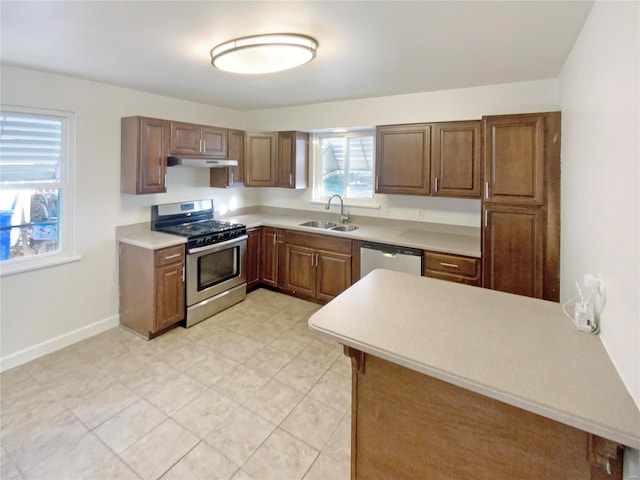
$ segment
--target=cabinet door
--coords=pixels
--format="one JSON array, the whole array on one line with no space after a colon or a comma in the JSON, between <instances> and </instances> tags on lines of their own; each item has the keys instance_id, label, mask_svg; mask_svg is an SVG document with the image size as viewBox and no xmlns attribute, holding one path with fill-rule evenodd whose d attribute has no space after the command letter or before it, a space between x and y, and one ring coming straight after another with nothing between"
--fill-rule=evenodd
<instances>
[{"instance_id":1,"label":"cabinet door","mask_svg":"<svg viewBox=\"0 0 640 480\"><path fill-rule=\"evenodd\" d=\"M352 282L352 270L351 265L352 259L351 255L348 255L319 251L316 254L317 271L316 274L317 281L316 294L317 299L326 302L334 298L348 288Z\"/></svg>"},{"instance_id":2,"label":"cabinet door","mask_svg":"<svg viewBox=\"0 0 640 480\"><path fill-rule=\"evenodd\" d=\"M168 130L167 123L161 120L145 119L141 119L140 152L139 157L140 161L138 179L139 179L137 193L145 194L148 193L162 193L166 192L166 166Z\"/></svg>"},{"instance_id":3,"label":"cabinet door","mask_svg":"<svg viewBox=\"0 0 640 480\"><path fill-rule=\"evenodd\" d=\"M377 128L376 151L376 193L404 194L415 195L428 195L430 191L430 160L431 150L430 146L431 134L430 125L422 124L386 126Z\"/></svg>"},{"instance_id":4,"label":"cabinet door","mask_svg":"<svg viewBox=\"0 0 640 480\"><path fill-rule=\"evenodd\" d=\"M483 236L483 261L484 287L516 294L539 298L543 298L544 234L544 210L536 207L512 207L497 205L485 205L485 222Z\"/></svg>"},{"instance_id":5,"label":"cabinet door","mask_svg":"<svg viewBox=\"0 0 640 480\"><path fill-rule=\"evenodd\" d=\"M157 267L156 272L156 332L170 326L184 319L185 311L185 296L183 271L184 263L176 263L163 266Z\"/></svg>"},{"instance_id":6,"label":"cabinet door","mask_svg":"<svg viewBox=\"0 0 640 480\"><path fill-rule=\"evenodd\" d=\"M225 129L213 127L201 127L201 154L208 156L226 159L228 151L227 130Z\"/></svg>"},{"instance_id":7,"label":"cabinet door","mask_svg":"<svg viewBox=\"0 0 640 480\"><path fill-rule=\"evenodd\" d=\"M261 228L247 229L248 240L247 238L246 261L246 266L247 288L251 288L258 284L260 280L260 268L261 246Z\"/></svg>"},{"instance_id":8,"label":"cabinet door","mask_svg":"<svg viewBox=\"0 0 640 480\"><path fill-rule=\"evenodd\" d=\"M507 116L483 117L485 197L486 202L494 203L528 205L540 205L544 203L545 137L545 115L507 115Z\"/></svg>"},{"instance_id":9,"label":"cabinet door","mask_svg":"<svg viewBox=\"0 0 640 480\"><path fill-rule=\"evenodd\" d=\"M316 252L312 249L291 244L287 244L285 248L285 269L286 280L285 289L296 295L311 297L315 297L316 293Z\"/></svg>"},{"instance_id":10,"label":"cabinet door","mask_svg":"<svg viewBox=\"0 0 640 480\"><path fill-rule=\"evenodd\" d=\"M260 279L264 284L276 287L278 284L278 230L270 227L264 227L262 234L262 246L261 250L262 260L260 263Z\"/></svg>"},{"instance_id":11,"label":"cabinet door","mask_svg":"<svg viewBox=\"0 0 640 480\"><path fill-rule=\"evenodd\" d=\"M201 129L199 125L176 122L171 122L171 153L177 155L199 155L201 152Z\"/></svg>"},{"instance_id":12,"label":"cabinet door","mask_svg":"<svg viewBox=\"0 0 640 480\"><path fill-rule=\"evenodd\" d=\"M228 156L230 159L238 161L238 167L229 167L228 170L229 179L228 184L230 186L242 186L244 183L244 172L245 156L244 152L245 148L245 132L240 130L229 130L228 135Z\"/></svg>"},{"instance_id":13,"label":"cabinet door","mask_svg":"<svg viewBox=\"0 0 640 480\"><path fill-rule=\"evenodd\" d=\"M294 186L295 168L295 132L279 132L277 135L277 153L276 184L278 187L293 188Z\"/></svg>"},{"instance_id":14,"label":"cabinet door","mask_svg":"<svg viewBox=\"0 0 640 480\"><path fill-rule=\"evenodd\" d=\"M433 125L431 176L434 196L473 198L480 198L481 190L480 181L481 159L481 122L477 121L463 122L439 123Z\"/></svg>"},{"instance_id":15,"label":"cabinet door","mask_svg":"<svg viewBox=\"0 0 640 480\"><path fill-rule=\"evenodd\" d=\"M245 185L257 187L266 186L275 186L276 182L276 133L246 133Z\"/></svg>"}]
</instances>

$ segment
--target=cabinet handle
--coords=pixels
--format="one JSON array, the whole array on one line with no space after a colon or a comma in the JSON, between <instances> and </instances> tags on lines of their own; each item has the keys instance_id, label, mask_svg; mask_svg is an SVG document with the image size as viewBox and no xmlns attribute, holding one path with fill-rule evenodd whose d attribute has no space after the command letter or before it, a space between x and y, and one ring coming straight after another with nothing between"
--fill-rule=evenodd
<instances>
[{"instance_id":1,"label":"cabinet handle","mask_svg":"<svg viewBox=\"0 0 640 480\"><path fill-rule=\"evenodd\" d=\"M230 172L230 182L228 183L233 184L234 177L233 172Z\"/></svg>"},{"instance_id":2,"label":"cabinet handle","mask_svg":"<svg viewBox=\"0 0 640 480\"><path fill-rule=\"evenodd\" d=\"M438 177L435 177L435 192L438 192Z\"/></svg>"},{"instance_id":3,"label":"cabinet handle","mask_svg":"<svg viewBox=\"0 0 640 480\"><path fill-rule=\"evenodd\" d=\"M459 268L459 266L455 264L443 262L440 262L440 265L444 267L457 268Z\"/></svg>"},{"instance_id":4,"label":"cabinet handle","mask_svg":"<svg viewBox=\"0 0 640 480\"><path fill-rule=\"evenodd\" d=\"M488 217L487 219L488 215L486 208L484 211L484 226L487 227L488 223Z\"/></svg>"},{"instance_id":5,"label":"cabinet handle","mask_svg":"<svg viewBox=\"0 0 640 480\"><path fill-rule=\"evenodd\" d=\"M485 199L488 200L489 198L489 185L488 181L485 181Z\"/></svg>"},{"instance_id":6,"label":"cabinet handle","mask_svg":"<svg viewBox=\"0 0 640 480\"><path fill-rule=\"evenodd\" d=\"M277 242L277 235L274 234L273 237L273 245L276 246Z\"/></svg>"},{"instance_id":7,"label":"cabinet handle","mask_svg":"<svg viewBox=\"0 0 640 480\"><path fill-rule=\"evenodd\" d=\"M289 175L289 185L293 185L293 181L292 174L291 172Z\"/></svg>"},{"instance_id":8,"label":"cabinet handle","mask_svg":"<svg viewBox=\"0 0 640 480\"><path fill-rule=\"evenodd\" d=\"M170 255L165 257L165 260L169 260L171 259L180 257L182 255L181 253L177 253L177 254Z\"/></svg>"},{"instance_id":9,"label":"cabinet handle","mask_svg":"<svg viewBox=\"0 0 640 480\"><path fill-rule=\"evenodd\" d=\"M379 188L379 176L376 176L376 185L375 187L377 191Z\"/></svg>"},{"instance_id":10,"label":"cabinet handle","mask_svg":"<svg viewBox=\"0 0 640 480\"><path fill-rule=\"evenodd\" d=\"M182 269L182 281L184 284L185 278L185 266L183 266Z\"/></svg>"}]
</instances>

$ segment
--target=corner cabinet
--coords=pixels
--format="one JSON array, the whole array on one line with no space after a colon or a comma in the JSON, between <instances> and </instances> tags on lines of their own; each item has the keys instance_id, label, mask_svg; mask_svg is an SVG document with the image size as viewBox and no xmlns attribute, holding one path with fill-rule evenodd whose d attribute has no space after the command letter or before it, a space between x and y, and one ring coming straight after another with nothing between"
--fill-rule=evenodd
<instances>
[{"instance_id":1,"label":"corner cabinet","mask_svg":"<svg viewBox=\"0 0 640 480\"><path fill-rule=\"evenodd\" d=\"M166 158L169 152L170 134L169 121L138 116L121 118L121 192L129 194L153 194L166 192Z\"/></svg>"},{"instance_id":2,"label":"corner cabinet","mask_svg":"<svg viewBox=\"0 0 640 480\"><path fill-rule=\"evenodd\" d=\"M309 162L309 133L292 131L290 132L274 132L246 133L245 186L255 187L308 188Z\"/></svg>"},{"instance_id":3,"label":"corner cabinet","mask_svg":"<svg viewBox=\"0 0 640 480\"><path fill-rule=\"evenodd\" d=\"M483 286L487 288L559 302L560 201L560 112L535 114L492 116L483 118L484 152L484 175L485 181L483 201Z\"/></svg>"},{"instance_id":4,"label":"corner cabinet","mask_svg":"<svg viewBox=\"0 0 640 480\"><path fill-rule=\"evenodd\" d=\"M409 125L395 125L376 127L376 178L375 189L376 193L415 195L430 195L431 126L426 124L413 124Z\"/></svg>"},{"instance_id":5,"label":"corner cabinet","mask_svg":"<svg viewBox=\"0 0 640 480\"><path fill-rule=\"evenodd\" d=\"M120 324L148 339L170 329L185 318L185 286L184 282L185 250L183 245L174 246L156 250L152 250L121 242L119 246L119 260Z\"/></svg>"},{"instance_id":6,"label":"corner cabinet","mask_svg":"<svg viewBox=\"0 0 640 480\"><path fill-rule=\"evenodd\" d=\"M331 300L349 287L353 282L353 276L354 248L352 240L320 235L306 234L293 231L286 231L286 239L284 249L283 289L296 296L325 303Z\"/></svg>"}]
</instances>

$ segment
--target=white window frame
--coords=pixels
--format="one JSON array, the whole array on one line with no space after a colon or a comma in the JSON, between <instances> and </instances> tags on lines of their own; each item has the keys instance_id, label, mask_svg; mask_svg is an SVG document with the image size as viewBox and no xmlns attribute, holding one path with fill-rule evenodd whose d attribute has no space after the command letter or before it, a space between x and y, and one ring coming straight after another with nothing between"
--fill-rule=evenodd
<instances>
[{"instance_id":1,"label":"white window frame","mask_svg":"<svg viewBox=\"0 0 640 480\"><path fill-rule=\"evenodd\" d=\"M28 181L17 183L0 183L0 189L14 190L19 189L48 189L55 188L59 190L60 200L58 221L59 235L59 249L54 252L44 253L0 261L0 277L53 266L80 260L82 258L76 254L75 235L75 116L73 112L7 105L0 105L0 111L7 113L35 115L62 119L60 173L60 178L58 182L36 182Z\"/></svg>"},{"instance_id":2,"label":"white window frame","mask_svg":"<svg viewBox=\"0 0 640 480\"><path fill-rule=\"evenodd\" d=\"M311 203L321 203L326 204L329 196L321 194L322 188L322 161L321 138L338 137L352 137L373 136L372 169L372 179L375 180L375 158L376 136L375 127L372 128L348 130L344 132L327 131L312 133L312 198ZM344 204L349 206L365 208L381 208L376 201L375 182L372 186L372 199L366 199L343 198Z\"/></svg>"}]
</instances>

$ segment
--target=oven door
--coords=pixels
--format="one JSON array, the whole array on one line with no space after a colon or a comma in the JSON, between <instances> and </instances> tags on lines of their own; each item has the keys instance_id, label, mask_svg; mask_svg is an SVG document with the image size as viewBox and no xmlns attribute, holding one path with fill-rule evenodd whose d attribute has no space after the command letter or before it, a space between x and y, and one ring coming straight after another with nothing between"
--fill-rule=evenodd
<instances>
[{"instance_id":1,"label":"oven door","mask_svg":"<svg viewBox=\"0 0 640 480\"><path fill-rule=\"evenodd\" d=\"M188 307L197 303L217 295L246 282L246 252L247 236L245 235L234 239L204 247L190 250L186 259L186 301Z\"/></svg>"}]
</instances>

